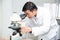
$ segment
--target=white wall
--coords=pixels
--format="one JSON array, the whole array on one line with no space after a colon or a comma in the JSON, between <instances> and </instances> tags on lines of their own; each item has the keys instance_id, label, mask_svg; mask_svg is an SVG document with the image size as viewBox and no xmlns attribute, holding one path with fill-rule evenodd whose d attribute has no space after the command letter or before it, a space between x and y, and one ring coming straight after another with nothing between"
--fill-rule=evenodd
<instances>
[{"instance_id":1,"label":"white wall","mask_svg":"<svg viewBox=\"0 0 60 40\"><path fill-rule=\"evenodd\" d=\"M0 40L1 40L2 32L2 0L0 0Z\"/></svg>"},{"instance_id":2,"label":"white wall","mask_svg":"<svg viewBox=\"0 0 60 40\"><path fill-rule=\"evenodd\" d=\"M12 11L14 12L21 13L22 11L22 9L23 5L29 0L12 0Z\"/></svg>"},{"instance_id":3,"label":"white wall","mask_svg":"<svg viewBox=\"0 0 60 40\"><path fill-rule=\"evenodd\" d=\"M11 33L12 32L8 29L9 23L9 18L12 13L12 0L3 0L3 5L2 3L3 9L3 25L2 29L3 27L2 37L6 37L7 40L8 40Z\"/></svg>"},{"instance_id":4,"label":"white wall","mask_svg":"<svg viewBox=\"0 0 60 40\"><path fill-rule=\"evenodd\" d=\"M44 4L45 3L55 3L57 1L55 0L29 0L31 1L35 3L35 4L39 6Z\"/></svg>"}]
</instances>

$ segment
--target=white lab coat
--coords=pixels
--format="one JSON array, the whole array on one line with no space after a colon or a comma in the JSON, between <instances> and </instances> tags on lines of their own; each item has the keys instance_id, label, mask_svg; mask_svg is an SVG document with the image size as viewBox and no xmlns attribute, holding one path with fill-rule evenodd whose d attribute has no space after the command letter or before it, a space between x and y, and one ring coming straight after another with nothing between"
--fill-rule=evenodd
<instances>
[{"instance_id":1,"label":"white lab coat","mask_svg":"<svg viewBox=\"0 0 60 40\"><path fill-rule=\"evenodd\" d=\"M38 8L38 10L37 10L37 17L34 17L30 19L27 17L24 19L27 26L32 28L32 33L34 36L38 36L39 39L38 40L40 40L41 37L43 37L44 38L43 36L45 36L45 38L49 38L46 40L53 38L54 36L56 36L56 33L58 29L58 25L56 19L52 17L48 9L42 7L41 8ZM43 36L41 36L42 34Z\"/></svg>"}]
</instances>

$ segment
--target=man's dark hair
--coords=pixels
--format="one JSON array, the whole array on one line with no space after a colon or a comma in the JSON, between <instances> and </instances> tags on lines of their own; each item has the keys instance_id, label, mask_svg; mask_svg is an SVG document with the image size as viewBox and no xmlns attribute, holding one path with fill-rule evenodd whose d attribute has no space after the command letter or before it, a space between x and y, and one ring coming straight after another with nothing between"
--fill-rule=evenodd
<instances>
[{"instance_id":1,"label":"man's dark hair","mask_svg":"<svg viewBox=\"0 0 60 40\"><path fill-rule=\"evenodd\" d=\"M34 9L38 10L37 9L36 5L32 2L28 1L30 2L26 2L22 9L22 11L27 11L28 10L33 11Z\"/></svg>"}]
</instances>

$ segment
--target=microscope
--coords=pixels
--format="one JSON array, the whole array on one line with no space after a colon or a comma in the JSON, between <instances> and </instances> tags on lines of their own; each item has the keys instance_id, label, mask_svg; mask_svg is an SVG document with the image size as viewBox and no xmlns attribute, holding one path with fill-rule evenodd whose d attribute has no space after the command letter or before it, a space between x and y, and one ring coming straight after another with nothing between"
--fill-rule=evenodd
<instances>
[{"instance_id":1,"label":"microscope","mask_svg":"<svg viewBox=\"0 0 60 40\"><path fill-rule=\"evenodd\" d=\"M19 33L19 36L22 36L21 30L21 26L20 28L21 24L16 21L20 21L24 19L26 18L24 17L28 16L26 14L22 14L20 15L14 14L12 18L11 17L12 22L11 20L11 26L7 27L13 30L15 31L11 34L14 36L18 33ZM17 18L18 18L18 19L17 20Z\"/></svg>"}]
</instances>

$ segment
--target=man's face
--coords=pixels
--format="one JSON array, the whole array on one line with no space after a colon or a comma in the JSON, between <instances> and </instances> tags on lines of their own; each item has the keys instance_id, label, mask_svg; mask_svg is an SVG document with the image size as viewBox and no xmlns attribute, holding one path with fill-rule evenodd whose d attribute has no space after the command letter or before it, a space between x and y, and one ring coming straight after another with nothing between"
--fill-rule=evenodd
<instances>
[{"instance_id":1,"label":"man's face","mask_svg":"<svg viewBox=\"0 0 60 40\"><path fill-rule=\"evenodd\" d=\"M33 11L28 10L24 12L26 13L28 18L31 18L37 15L37 10L34 9Z\"/></svg>"}]
</instances>

